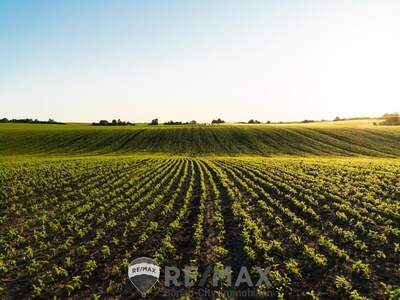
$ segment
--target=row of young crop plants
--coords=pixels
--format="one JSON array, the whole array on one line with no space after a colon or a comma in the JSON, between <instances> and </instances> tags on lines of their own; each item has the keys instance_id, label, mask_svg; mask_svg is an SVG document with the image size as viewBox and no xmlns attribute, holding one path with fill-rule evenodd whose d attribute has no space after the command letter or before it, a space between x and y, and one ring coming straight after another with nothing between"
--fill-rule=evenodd
<instances>
[{"instance_id":1,"label":"row of young crop plants","mask_svg":"<svg viewBox=\"0 0 400 300\"><path fill-rule=\"evenodd\" d=\"M229 265L272 266L269 275L275 297L283 299L299 295L311 298L339 297L353 299L382 298L396 293L395 287L399 285L400 232L399 227L399 165L389 163L317 162L282 160L249 160L227 159L219 160L175 158L169 159L70 160L30 163L5 164L0 170L0 198L1 202L0 225L1 252L0 256L1 292L9 297L72 297L129 296L133 292L125 272L130 261L139 256L155 257L160 265L211 264L221 269ZM152 294L161 295L162 286ZM238 249L234 239L240 242L242 249ZM267 286L260 286L259 292L266 290Z\"/></svg>"},{"instance_id":2,"label":"row of young crop plants","mask_svg":"<svg viewBox=\"0 0 400 300\"><path fill-rule=\"evenodd\" d=\"M318 269L323 270L323 277L328 280L332 277L342 296L357 299L363 299L359 291L351 286L350 278L354 279L364 293L377 296L388 286L384 282L388 276L394 285L398 285L399 263L399 217L398 202L384 199L380 199L388 209L383 216L372 210L366 210L363 198L342 198L330 192L329 180L319 177L324 189L320 191L315 188L315 182L309 183L300 175L302 166L296 165L296 176L288 176L287 166L269 162L265 164L227 160L216 162L219 168L228 174L226 184L230 190L231 198L242 199L235 204L240 223L244 224L242 234L246 245L245 248L249 257L256 259L263 255L264 260L274 263L277 257L300 257L283 263L298 277L302 274L294 267L299 265L299 260L306 266L313 265L317 268L303 268L314 273L318 273ZM386 174L398 188L398 167L393 165ZM317 277L317 281L309 285L314 286L322 285L320 291L332 285ZM336 165L329 165L329 169L334 170ZM289 285L285 293L292 292ZM363 176L364 183L369 176ZM264 236L272 236L266 241ZM258 247L259 253L254 252ZM385 191L376 191L380 194ZM290 278L285 279L290 283ZM311 290L310 295L315 293Z\"/></svg>"},{"instance_id":3,"label":"row of young crop plants","mask_svg":"<svg viewBox=\"0 0 400 300\"><path fill-rule=\"evenodd\" d=\"M11 274L13 281L32 283L34 295L39 296L43 295L47 289L54 291L51 284L62 282L64 278L70 278L71 282L64 282L69 295L75 289L80 287L85 278L89 279L97 265L95 257L100 255L105 260L111 256L111 249L115 249L134 226L131 220L145 201L152 201L150 191L156 192L155 186L164 184L168 177L157 180L167 174L175 171L176 165L175 161L138 162L134 161L122 163L98 163L90 174L91 164L87 167L78 163L82 169L70 176L69 166L51 164L41 169L38 177L34 176L38 168L26 169L16 177L17 189L13 186L4 190L2 197L8 201L11 197L13 202L8 205L2 220L2 243L5 247L1 263L2 272ZM24 182L31 192L25 193L26 187L22 186L18 190L18 183ZM64 258L54 265L53 257ZM86 173L88 180L83 180L79 173ZM56 176L60 172L67 172L66 176ZM54 176L43 176L49 173L50 168ZM74 272L80 275L72 277L68 275ZM65 181L71 185L62 186ZM77 178L76 185L74 179L75 174ZM5 174L5 180L10 180ZM114 234L117 229L120 234Z\"/></svg>"}]
</instances>

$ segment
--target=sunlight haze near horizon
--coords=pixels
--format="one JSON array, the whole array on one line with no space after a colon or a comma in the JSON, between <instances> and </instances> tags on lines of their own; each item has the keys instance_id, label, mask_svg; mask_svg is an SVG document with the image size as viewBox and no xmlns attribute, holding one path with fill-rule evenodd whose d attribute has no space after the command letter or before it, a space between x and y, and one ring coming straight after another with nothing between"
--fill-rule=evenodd
<instances>
[{"instance_id":1,"label":"sunlight haze near horizon","mask_svg":"<svg viewBox=\"0 0 400 300\"><path fill-rule=\"evenodd\" d=\"M336 117L379 116L386 112L399 111L400 95L400 1L101 1L6 1L0 1L0 118L31 118L89 122L115 118L135 122L146 122L156 117L163 121L209 121L219 117L229 121L247 121L252 118L262 121L287 121L309 119L332 119Z\"/></svg>"}]
</instances>

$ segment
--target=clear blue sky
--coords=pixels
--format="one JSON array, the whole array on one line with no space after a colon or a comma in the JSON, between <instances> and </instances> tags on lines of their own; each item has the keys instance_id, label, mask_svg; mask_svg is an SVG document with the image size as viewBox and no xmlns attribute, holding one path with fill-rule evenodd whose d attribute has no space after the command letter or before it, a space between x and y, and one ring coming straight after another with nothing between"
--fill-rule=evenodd
<instances>
[{"instance_id":1,"label":"clear blue sky","mask_svg":"<svg viewBox=\"0 0 400 300\"><path fill-rule=\"evenodd\" d=\"M247 120L253 117L262 121L315 119L365 115L372 116L399 110L400 96L400 1L370 1L366 0L320 1L238 1L232 0L204 1L27 1L1 0L0 8L0 117L30 117L44 119L51 117L61 121L91 121L116 118L139 122L157 117L162 120L192 120L209 121L213 118L221 117L229 121Z\"/></svg>"}]
</instances>

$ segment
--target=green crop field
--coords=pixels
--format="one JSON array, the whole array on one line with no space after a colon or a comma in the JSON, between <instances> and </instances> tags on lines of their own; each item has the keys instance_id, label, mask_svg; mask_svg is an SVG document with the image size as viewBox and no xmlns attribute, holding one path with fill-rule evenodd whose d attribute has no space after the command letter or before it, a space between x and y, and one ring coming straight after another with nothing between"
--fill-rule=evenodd
<instances>
[{"instance_id":1,"label":"green crop field","mask_svg":"<svg viewBox=\"0 0 400 300\"><path fill-rule=\"evenodd\" d=\"M74 124L62 125L0 124L0 155L6 156L39 154L76 155L160 153L191 155L259 155L265 156L288 155L320 155L400 157L400 128L395 126L372 126L373 120L364 121L350 121L309 124L255 125L185 126L150 126L146 125L111 127L106 127Z\"/></svg>"},{"instance_id":2,"label":"green crop field","mask_svg":"<svg viewBox=\"0 0 400 300\"><path fill-rule=\"evenodd\" d=\"M37 298L42 299L139 299L127 275L127 266L133 259L143 256L155 258L160 266L210 265L220 269L230 265L235 273L242 266L271 266L268 276L272 286L257 286L257 293L268 291L271 299L399 299L400 292L400 127L372 126L372 120L312 124L159 126L98 127L82 124L52 125L0 124L0 298L5 299ZM150 292L149 297L161 297L167 289L161 280ZM215 290L220 299L225 299L223 281Z\"/></svg>"}]
</instances>

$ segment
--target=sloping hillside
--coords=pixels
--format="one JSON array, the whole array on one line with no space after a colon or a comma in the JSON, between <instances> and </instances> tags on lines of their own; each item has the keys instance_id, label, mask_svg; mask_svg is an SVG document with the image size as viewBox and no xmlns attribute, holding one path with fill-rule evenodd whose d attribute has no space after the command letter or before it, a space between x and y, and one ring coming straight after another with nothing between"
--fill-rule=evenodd
<instances>
[{"instance_id":1,"label":"sloping hillside","mask_svg":"<svg viewBox=\"0 0 400 300\"><path fill-rule=\"evenodd\" d=\"M311 155L400 157L400 128L385 126L361 126L356 123L346 123L341 126L324 124L317 125L261 125L247 126L235 125L213 126L154 126L98 127L87 125L40 125L18 124L0 124L0 156L43 154L47 155L102 154L159 153L198 155L263 155L267 156L280 155Z\"/></svg>"}]
</instances>

